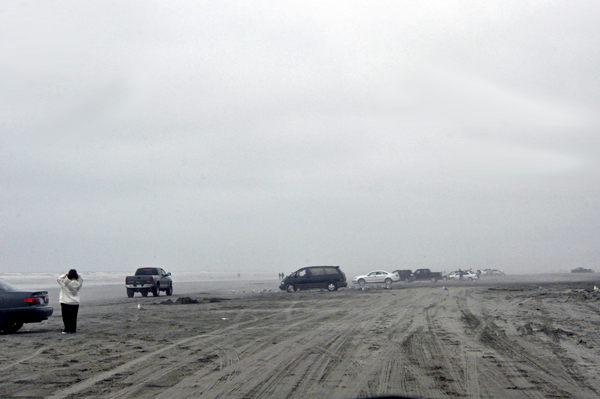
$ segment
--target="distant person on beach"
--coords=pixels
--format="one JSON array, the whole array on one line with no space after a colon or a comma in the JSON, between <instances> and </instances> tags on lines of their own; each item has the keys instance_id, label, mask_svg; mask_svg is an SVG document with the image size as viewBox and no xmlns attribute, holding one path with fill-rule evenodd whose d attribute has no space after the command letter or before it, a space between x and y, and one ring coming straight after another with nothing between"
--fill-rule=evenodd
<instances>
[{"instance_id":1,"label":"distant person on beach","mask_svg":"<svg viewBox=\"0 0 600 399\"><path fill-rule=\"evenodd\" d=\"M72 334L76 333L77 325L77 318L80 300L79 295L79 291L83 282L81 275L79 275L75 269L71 269L68 273L61 275L57 280L61 288L59 299L64 326L64 330L61 334Z\"/></svg>"}]
</instances>

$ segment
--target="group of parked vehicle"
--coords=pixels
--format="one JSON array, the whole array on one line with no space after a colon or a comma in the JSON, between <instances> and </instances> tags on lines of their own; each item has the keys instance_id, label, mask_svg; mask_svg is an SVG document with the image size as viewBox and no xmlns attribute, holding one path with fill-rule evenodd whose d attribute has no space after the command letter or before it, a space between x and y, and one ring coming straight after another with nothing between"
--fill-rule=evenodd
<instances>
[{"instance_id":1,"label":"group of parked vehicle","mask_svg":"<svg viewBox=\"0 0 600 399\"><path fill-rule=\"evenodd\" d=\"M49 304L48 291L33 291L23 290L0 281L0 330L8 333L18 331L24 323L40 322L49 318L53 314L53 309ZM415 281L426 281L434 283L440 280L462 280L471 281L479 279L480 275L491 276L499 276L504 275L504 271L493 269L485 269L479 273L475 273L470 270L465 271L461 270L452 272L446 275L441 272L434 272L429 269L419 269L414 271L406 269L390 272L383 270L377 270L353 278L351 282L360 288L370 284L384 284L388 286L396 282L411 283ZM289 292L310 289L326 289L330 291L335 291L339 288L348 287L346 276L339 266L309 266L300 269L290 274L281 281L279 289ZM133 276L127 276L125 280L127 296L131 298L138 292L145 298L150 292L154 297L159 296L161 291L165 292L167 296L173 295L173 285L171 275L161 268L138 268ZM589 272L588 269L578 268L572 272Z\"/></svg>"},{"instance_id":2,"label":"group of parked vehicle","mask_svg":"<svg viewBox=\"0 0 600 399\"><path fill-rule=\"evenodd\" d=\"M292 273L281 281L279 288L284 291L293 292L300 290L319 288L334 291L341 287L347 287L348 284L345 273L341 270L339 266L309 266L300 269ZM436 282L443 278L441 272L433 272L429 269L418 269L414 273L410 270L397 270L393 272L389 272L382 270L376 270L364 275L357 276L352 279L352 283L362 287L364 287L369 284L383 284L390 285L395 282L403 281L409 283L418 280Z\"/></svg>"},{"instance_id":3,"label":"group of parked vehicle","mask_svg":"<svg viewBox=\"0 0 600 399\"><path fill-rule=\"evenodd\" d=\"M505 271L494 269L486 269L475 272L471 270L459 270L446 274L439 272L433 272L429 268L414 270L397 270L390 272L383 270L375 270L363 275L356 276L352 279L352 283L361 288L368 285L379 284L389 286L396 282L400 282L411 283L415 281L426 281L435 283L441 280L472 281L478 280L482 276L503 276ZM339 266L310 266L299 269L288 276L282 279L279 288L284 291L293 292L300 290L319 288L331 291L335 291L339 288L348 286L345 273L341 270Z\"/></svg>"},{"instance_id":4,"label":"group of parked vehicle","mask_svg":"<svg viewBox=\"0 0 600 399\"><path fill-rule=\"evenodd\" d=\"M389 285L395 282L403 281L406 283L410 283L414 281L429 281L433 283L443 279L441 272L433 272L429 269L417 269L414 273L410 270L396 270L390 273L382 270L373 271L365 275L357 276L352 279L353 283L363 287L367 284L384 284Z\"/></svg>"}]
</instances>

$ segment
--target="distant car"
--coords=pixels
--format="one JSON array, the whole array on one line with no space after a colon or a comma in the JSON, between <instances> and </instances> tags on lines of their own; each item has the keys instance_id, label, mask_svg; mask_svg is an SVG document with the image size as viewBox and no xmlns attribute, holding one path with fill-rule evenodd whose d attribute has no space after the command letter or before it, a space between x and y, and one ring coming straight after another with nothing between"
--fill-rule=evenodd
<instances>
[{"instance_id":1,"label":"distant car","mask_svg":"<svg viewBox=\"0 0 600 399\"><path fill-rule=\"evenodd\" d=\"M146 267L144 268L138 268L133 276L127 276L125 281L127 296L130 298L134 296L135 292L140 292L143 297L146 297L150 291L155 297L160 295L160 291L165 291L167 296L171 296L173 293L173 286L170 272L168 273L161 268L151 267Z\"/></svg>"},{"instance_id":2,"label":"distant car","mask_svg":"<svg viewBox=\"0 0 600 399\"><path fill-rule=\"evenodd\" d=\"M378 271L373 271L367 274L354 277L352 281L354 284L358 284L363 287L368 284L383 284L390 285L394 282L400 281L399 275L395 273L391 273L383 270L376 270Z\"/></svg>"},{"instance_id":3,"label":"distant car","mask_svg":"<svg viewBox=\"0 0 600 399\"><path fill-rule=\"evenodd\" d=\"M400 279L400 281L404 281L405 283L409 283L413 281L415 279L413 274L411 270L407 269L403 270L396 270L391 273L393 273L398 275Z\"/></svg>"},{"instance_id":4,"label":"distant car","mask_svg":"<svg viewBox=\"0 0 600 399\"><path fill-rule=\"evenodd\" d=\"M447 280L453 280L454 278L454 276L458 275L458 271L453 271L449 273L444 275L444 279Z\"/></svg>"},{"instance_id":5,"label":"distant car","mask_svg":"<svg viewBox=\"0 0 600 399\"><path fill-rule=\"evenodd\" d=\"M329 291L336 291L338 288L347 286L346 276L339 266L309 266L300 269L286 277L281 282L279 288L284 291L291 292L310 289L326 289Z\"/></svg>"},{"instance_id":6,"label":"distant car","mask_svg":"<svg viewBox=\"0 0 600 399\"><path fill-rule=\"evenodd\" d=\"M413 272L414 281L429 281L433 283L443 279L442 272L432 272L430 269L427 268L423 269L418 269Z\"/></svg>"},{"instance_id":7,"label":"distant car","mask_svg":"<svg viewBox=\"0 0 600 399\"><path fill-rule=\"evenodd\" d=\"M5 282L0 281L0 330L6 333L13 333L17 331L26 323L40 322L49 318L53 313L53 308L49 305L49 296L47 291L40 291L24 290Z\"/></svg>"},{"instance_id":8,"label":"distant car","mask_svg":"<svg viewBox=\"0 0 600 399\"><path fill-rule=\"evenodd\" d=\"M503 270L495 269L488 269L490 268L482 270L482 274L485 276L504 276L505 274Z\"/></svg>"},{"instance_id":9,"label":"distant car","mask_svg":"<svg viewBox=\"0 0 600 399\"><path fill-rule=\"evenodd\" d=\"M594 273L594 270L590 268L587 268L579 267L575 269L573 269L572 268L571 273Z\"/></svg>"},{"instance_id":10,"label":"distant car","mask_svg":"<svg viewBox=\"0 0 600 399\"><path fill-rule=\"evenodd\" d=\"M458 280L467 281L471 281L478 280L478 278L477 274L471 271L462 271L462 280L460 277L460 272L458 271L453 271L446 276L446 279L449 280L460 281Z\"/></svg>"}]
</instances>

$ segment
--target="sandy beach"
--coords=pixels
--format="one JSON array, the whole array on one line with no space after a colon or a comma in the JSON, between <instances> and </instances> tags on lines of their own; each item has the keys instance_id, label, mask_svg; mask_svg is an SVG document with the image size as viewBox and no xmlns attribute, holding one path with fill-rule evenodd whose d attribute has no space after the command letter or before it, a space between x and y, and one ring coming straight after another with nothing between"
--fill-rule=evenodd
<instances>
[{"instance_id":1,"label":"sandy beach","mask_svg":"<svg viewBox=\"0 0 600 399\"><path fill-rule=\"evenodd\" d=\"M422 398L464 397L469 398L596 398L600 396L600 293L594 290L595 276L566 276L544 281L516 277L484 280L476 283L396 284L390 289L375 287L367 290L343 289L332 293L324 291L278 292L274 283L237 281L225 285L213 284L203 292L146 298L117 296L82 303L77 334L63 336L59 307L47 322L27 325L17 334L0 336L0 390L2 398L150 398L355 398L386 395L403 395Z\"/></svg>"}]
</instances>

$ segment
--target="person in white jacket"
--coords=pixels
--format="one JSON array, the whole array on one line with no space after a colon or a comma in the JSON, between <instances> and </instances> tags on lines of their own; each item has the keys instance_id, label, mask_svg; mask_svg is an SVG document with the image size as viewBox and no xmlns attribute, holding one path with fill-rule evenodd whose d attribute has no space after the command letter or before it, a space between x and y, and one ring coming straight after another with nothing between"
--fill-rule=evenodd
<instances>
[{"instance_id":1,"label":"person in white jacket","mask_svg":"<svg viewBox=\"0 0 600 399\"><path fill-rule=\"evenodd\" d=\"M83 282L81 275L79 275L75 269L71 269L68 273L61 275L57 280L61 288L59 299L64 326L64 330L61 334L71 334L76 333L77 325L77 316L80 302L79 291Z\"/></svg>"}]
</instances>

